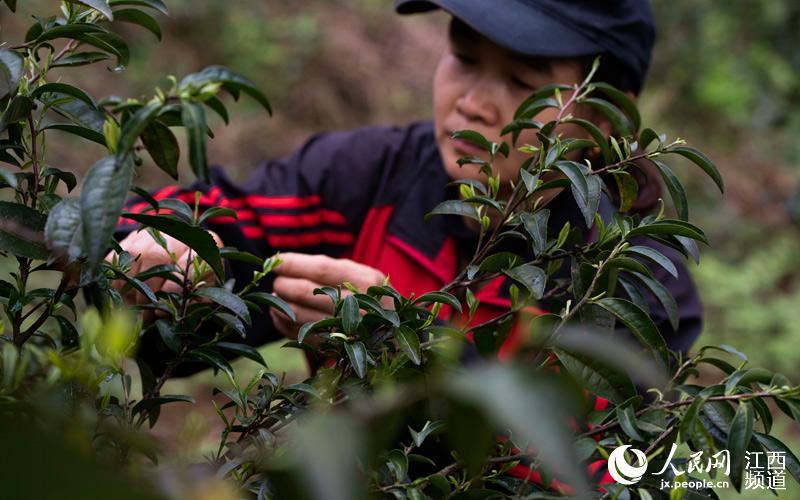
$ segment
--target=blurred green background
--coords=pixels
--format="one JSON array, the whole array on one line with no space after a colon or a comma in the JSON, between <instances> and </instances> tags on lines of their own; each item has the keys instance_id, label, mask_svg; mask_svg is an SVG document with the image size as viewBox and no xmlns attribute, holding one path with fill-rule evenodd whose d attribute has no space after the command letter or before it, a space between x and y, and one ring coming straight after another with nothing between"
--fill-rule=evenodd
<instances>
[{"instance_id":1,"label":"blurred green background","mask_svg":"<svg viewBox=\"0 0 800 500\"><path fill-rule=\"evenodd\" d=\"M700 267L691 268L706 308L706 326L697 345L727 343L748 354L753 364L780 370L796 382L800 378L800 265L798 170L800 166L800 1L790 0L654 0L653 5L660 31L649 79L640 100L645 125L684 138L710 155L722 170L728 191L721 197L710 182L687 163L677 170L691 192L692 220L706 230L712 245L704 251ZM247 100L232 108L232 124L211 123L217 137L210 144L210 157L241 180L261 159L289 153L314 132L383 123L402 123L430 117L430 79L445 42L446 15L440 14L402 18L394 15L389 0L167 0L172 16L161 19L164 36L161 44L151 34L130 25L120 26L132 41L132 63L122 75L97 69L63 71L63 79L93 90L95 95L148 96L167 74L182 75L210 64L225 64L255 80L271 100L276 113L271 119ZM53 137L48 152L49 158L71 168L88 167L103 152L94 146L75 148L68 137ZM16 18L2 20L1 40L18 40L32 14L52 11L58 2L50 0L21 0ZM265 349L274 368L302 376L302 359L275 346ZM186 439L209 432L200 414L171 423L169 417L158 425L167 435L171 424L187 427ZM140 182L153 188L170 181L154 167L146 164ZM796 452L800 452L800 430L783 419L781 432ZM205 386L210 376L202 375L180 384ZM185 167L183 179L192 178Z\"/></svg>"}]
</instances>

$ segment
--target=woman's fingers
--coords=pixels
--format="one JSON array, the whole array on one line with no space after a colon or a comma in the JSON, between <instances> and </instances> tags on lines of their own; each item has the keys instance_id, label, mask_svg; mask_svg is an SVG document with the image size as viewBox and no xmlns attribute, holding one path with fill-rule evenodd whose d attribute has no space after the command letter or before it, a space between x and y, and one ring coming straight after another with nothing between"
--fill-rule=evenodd
<instances>
[{"instance_id":1,"label":"woman's fingers","mask_svg":"<svg viewBox=\"0 0 800 500\"><path fill-rule=\"evenodd\" d=\"M283 276L278 276L275 280L273 286L274 293L289 303L294 303L331 314L333 310L333 305L330 299L327 295L314 295L313 291L325 285L302 278L295 278Z\"/></svg>"},{"instance_id":2,"label":"woman's fingers","mask_svg":"<svg viewBox=\"0 0 800 500\"><path fill-rule=\"evenodd\" d=\"M339 286L346 282L353 284L358 289L363 291L370 286L382 283L384 276L382 272L369 266L346 259L338 259L322 255L311 255L295 253L286 253L280 255L282 263L274 269L276 275L297 278L301 278L324 285L333 286Z\"/></svg>"}]
</instances>

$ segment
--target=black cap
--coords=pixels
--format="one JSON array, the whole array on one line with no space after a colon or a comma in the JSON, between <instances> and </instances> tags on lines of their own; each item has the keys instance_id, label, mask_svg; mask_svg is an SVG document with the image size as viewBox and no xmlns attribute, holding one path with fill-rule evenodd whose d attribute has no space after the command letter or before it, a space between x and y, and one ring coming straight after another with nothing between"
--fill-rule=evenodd
<instances>
[{"instance_id":1,"label":"black cap","mask_svg":"<svg viewBox=\"0 0 800 500\"><path fill-rule=\"evenodd\" d=\"M402 0L395 0L395 10L401 14L425 12L441 8L461 20L486 37L505 48L522 54L550 57L576 57L603 54L611 55L630 70L635 80L636 93L640 90L649 66L652 48L655 40L655 29L652 12L648 0Z\"/></svg>"}]
</instances>

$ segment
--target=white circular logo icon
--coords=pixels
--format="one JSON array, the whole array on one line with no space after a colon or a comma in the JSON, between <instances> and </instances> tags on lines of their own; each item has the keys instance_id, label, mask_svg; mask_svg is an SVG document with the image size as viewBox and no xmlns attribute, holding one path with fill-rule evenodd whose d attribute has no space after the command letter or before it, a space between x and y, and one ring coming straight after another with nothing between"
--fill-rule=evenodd
<instances>
[{"instance_id":1,"label":"white circular logo icon","mask_svg":"<svg viewBox=\"0 0 800 500\"><path fill-rule=\"evenodd\" d=\"M644 452L637 449L633 449L630 445L625 445L615 449L609 456L608 463L608 470L613 479L618 483L626 485L632 485L639 481L646 471L647 467L647 458ZM635 466L627 462L625 455L625 451L629 449L638 460L638 465Z\"/></svg>"}]
</instances>

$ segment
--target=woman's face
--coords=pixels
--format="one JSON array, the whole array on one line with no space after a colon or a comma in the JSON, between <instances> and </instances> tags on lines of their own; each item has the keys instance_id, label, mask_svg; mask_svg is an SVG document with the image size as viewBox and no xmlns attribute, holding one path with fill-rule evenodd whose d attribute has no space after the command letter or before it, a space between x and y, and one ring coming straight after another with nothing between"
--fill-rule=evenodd
<instances>
[{"instance_id":1,"label":"woman's face","mask_svg":"<svg viewBox=\"0 0 800 500\"><path fill-rule=\"evenodd\" d=\"M478 156L486 158L487 154L466 141L450 139L454 131L469 129L479 132L492 141L499 142L501 129L511 121L518 106L538 88L551 83L576 84L584 79L583 70L579 59L547 59L522 56L505 49L455 20L451 26L449 48L440 59L433 82L435 132L437 144L447 172L453 179L484 179L476 165L458 166L457 161L462 156ZM508 158L497 156L494 165L495 171L499 173L504 184L517 179L519 167L528 156L512 148ZM557 130L568 137L587 137L584 129L573 125L564 125ZM521 133L518 145L540 143L532 130ZM537 120L545 123L556 118L557 109L547 109L537 116ZM565 101L569 98L570 92L562 94ZM569 111L576 116L580 108ZM502 138L508 143L511 139L510 135Z\"/></svg>"}]
</instances>

